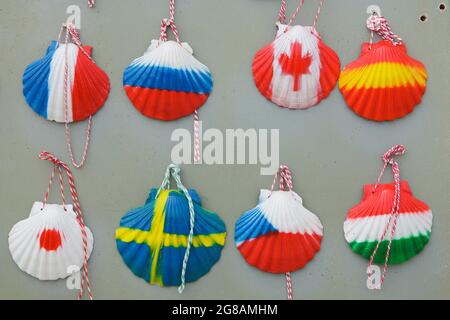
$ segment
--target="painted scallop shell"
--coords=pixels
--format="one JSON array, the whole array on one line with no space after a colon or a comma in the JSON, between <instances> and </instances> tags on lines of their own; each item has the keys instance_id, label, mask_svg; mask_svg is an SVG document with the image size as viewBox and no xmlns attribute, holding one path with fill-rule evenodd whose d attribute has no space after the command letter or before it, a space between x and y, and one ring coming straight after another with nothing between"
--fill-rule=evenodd
<instances>
[{"instance_id":1,"label":"painted scallop shell","mask_svg":"<svg viewBox=\"0 0 450 320\"><path fill-rule=\"evenodd\" d=\"M261 190L260 203L253 209L245 213L238 219L235 229L235 239L237 247L246 261L251 265L265 272L278 273L292 272L304 267L315 255L320 250L323 233L323 227L318 217L303 206L302 198L293 191L275 191L270 195L270 190Z\"/></svg>"},{"instance_id":2,"label":"painted scallop shell","mask_svg":"<svg viewBox=\"0 0 450 320\"><path fill-rule=\"evenodd\" d=\"M208 68L194 57L192 48L186 43L179 43L175 41L166 41L152 40L151 45L143 56L136 59L125 69L123 80L124 88L128 97L135 107L144 115L151 118L168 121L177 119L191 114L205 103L211 93L213 85L212 75Z\"/></svg>"},{"instance_id":3,"label":"painted scallop shell","mask_svg":"<svg viewBox=\"0 0 450 320\"><path fill-rule=\"evenodd\" d=\"M116 231L116 241L118 250L125 263L135 275L154 285L165 286L180 286L182 266L187 246L190 229L190 217L188 201L183 192L179 190L161 190L156 199L158 189L152 189L145 205L130 211L120 220L120 226ZM217 214L201 207L201 201L199 195L193 190L188 190L193 201L195 216L194 231L192 244L186 270L186 282L193 282L208 273L213 266L220 258L226 236L226 228L224 223Z\"/></svg>"},{"instance_id":4,"label":"painted scallop shell","mask_svg":"<svg viewBox=\"0 0 450 320\"><path fill-rule=\"evenodd\" d=\"M9 234L9 249L13 259L21 270L41 280L52 280L63 279L71 275L69 267L77 266L80 270L83 266L84 260L84 254L81 228L76 218L72 205L66 205L66 212L62 205L46 204L44 208L42 202L36 202L33 206L29 218L18 222L11 230ZM88 257L92 253L94 242L92 232L86 227L88 250Z\"/></svg>"},{"instance_id":5,"label":"painted scallop shell","mask_svg":"<svg viewBox=\"0 0 450 320\"><path fill-rule=\"evenodd\" d=\"M110 89L109 79L105 72L98 67L90 58L92 47L83 46L84 52L77 45L72 43L64 44L53 41L49 47L45 56L27 67L23 76L23 93L28 104L39 115L49 120L61 123L65 122L64 97L65 67L66 47L67 45L67 63L69 75L68 106L68 122L74 122L83 120L95 114L104 104L108 96Z\"/></svg>"},{"instance_id":6,"label":"painted scallop shell","mask_svg":"<svg viewBox=\"0 0 450 320\"><path fill-rule=\"evenodd\" d=\"M298 25L290 27L277 22L278 30L276 39L271 43L257 52L254 58L252 67L255 84L264 97L280 106L293 109L304 109L314 106L329 95L336 85L340 72L340 60L336 53L324 43L316 30L312 27L307 27Z\"/></svg>"},{"instance_id":7,"label":"painted scallop shell","mask_svg":"<svg viewBox=\"0 0 450 320\"><path fill-rule=\"evenodd\" d=\"M391 41L384 40L374 44L364 43L360 57L345 67L340 76L339 87L349 107L358 115L369 120L378 121L389 121L401 118L412 112L421 101L426 90L427 72L424 64L408 55L406 47L403 43L394 45Z\"/></svg>"},{"instance_id":8,"label":"painted scallop shell","mask_svg":"<svg viewBox=\"0 0 450 320\"><path fill-rule=\"evenodd\" d=\"M370 259L385 229L391 214L392 206L394 199L395 187L393 183L378 186L374 193L374 185L366 185L364 188L364 194L361 203L349 210L344 226L344 230L345 238L354 252L361 255L366 259ZM396 228L391 247L388 264L399 264L407 261L421 252L429 241L431 233L432 223L432 213L429 207L423 202L415 198L410 189L408 182L402 181L400 187L400 209ZM378 250L374 257L374 263L384 263L385 261L389 239L392 228L392 223L387 232L386 239L382 241Z\"/></svg>"}]
</instances>

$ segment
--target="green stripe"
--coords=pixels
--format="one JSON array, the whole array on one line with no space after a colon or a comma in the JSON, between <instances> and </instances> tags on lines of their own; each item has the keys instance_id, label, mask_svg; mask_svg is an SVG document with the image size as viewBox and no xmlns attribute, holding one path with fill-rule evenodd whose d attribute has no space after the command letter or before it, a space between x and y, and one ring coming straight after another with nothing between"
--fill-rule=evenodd
<instances>
[{"instance_id":1,"label":"green stripe","mask_svg":"<svg viewBox=\"0 0 450 320\"><path fill-rule=\"evenodd\" d=\"M392 241L388 264L391 265L403 263L420 253L428 242L430 237L430 231L425 235L421 235L395 240ZM367 242L354 242L349 243L352 250L356 253L361 255L369 260L375 249L379 241ZM382 241L374 258L374 263L379 264L384 264L389 242L388 240Z\"/></svg>"}]
</instances>

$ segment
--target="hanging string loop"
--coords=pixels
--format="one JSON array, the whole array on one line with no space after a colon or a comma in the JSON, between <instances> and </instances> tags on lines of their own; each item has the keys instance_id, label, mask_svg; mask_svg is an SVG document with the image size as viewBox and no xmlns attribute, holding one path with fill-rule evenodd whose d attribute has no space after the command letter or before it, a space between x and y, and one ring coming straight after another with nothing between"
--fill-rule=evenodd
<instances>
[{"instance_id":1,"label":"hanging string loop","mask_svg":"<svg viewBox=\"0 0 450 320\"><path fill-rule=\"evenodd\" d=\"M374 11L369 17L366 24L368 29L371 31L370 40L370 48L372 47L373 43L374 34L377 34L384 40L390 41L394 46L402 45L404 41L400 37L393 32L391 28L389 23L385 17L379 16L377 12Z\"/></svg>"},{"instance_id":2,"label":"hanging string loop","mask_svg":"<svg viewBox=\"0 0 450 320\"><path fill-rule=\"evenodd\" d=\"M279 177L279 188L282 192L286 189L292 192L293 186L292 177L292 173L287 165L281 165L278 170L274 177L274 179L270 191L270 196L274 192L277 181ZM284 274L286 279L287 299L289 300L293 300L293 293L291 273L288 272Z\"/></svg>"},{"instance_id":3,"label":"hanging string loop","mask_svg":"<svg viewBox=\"0 0 450 320\"><path fill-rule=\"evenodd\" d=\"M388 166L391 166L392 171L394 178L394 187L395 187L393 203L391 211L388 220L381 236L371 256L368 270L372 269L374 259L382 242L385 241L389 228L391 231L389 237L387 250L384 263L383 270L378 289L381 289L385 279L392 242L396 231L398 218L400 209L400 196L401 192L400 177L400 171L398 163L395 158L402 155L406 152L406 148L402 145L395 145L384 154L382 158L384 164L373 190L373 193L375 193ZM370 278L370 273L368 273L368 277Z\"/></svg>"},{"instance_id":4,"label":"hanging string loop","mask_svg":"<svg viewBox=\"0 0 450 320\"><path fill-rule=\"evenodd\" d=\"M66 211L66 202L64 189L63 176L64 172L66 175L68 180L71 197L73 204L73 209L78 223L80 227L82 236L83 254L84 258L83 262L83 266L81 270L81 287L78 295L78 299L81 300L83 296L85 286L87 289L89 300L93 300L93 295L89 278L88 265L88 248L86 227L77 191L73 174L68 165L49 152L43 152L39 154L39 159L51 162L53 164L53 168L48 187L44 199L43 206L43 210L48 201L49 194L54 176L57 170L59 173L59 180L61 188L61 193L64 210Z\"/></svg>"},{"instance_id":5,"label":"hanging string loop","mask_svg":"<svg viewBox=\"0 0 450 320\"><path fill-rule=\"evenodd\" d=\"M181 169L178 165L170 164L166 170L165 176L161 185L157 193L156 198L157 198L162 190L170 189L170 178L173 177L179 190L181 190L188 201L189 211L190 227L187 245L185 253L182 264L181 277L181 284L178 288L178 292L181 294L184 290L186 285L186 276L187 266L189 259L194 234L195 216L195 211L193 201L191 196L187 188L183 184L180 177Z\"/></svg>"}]
</instances>

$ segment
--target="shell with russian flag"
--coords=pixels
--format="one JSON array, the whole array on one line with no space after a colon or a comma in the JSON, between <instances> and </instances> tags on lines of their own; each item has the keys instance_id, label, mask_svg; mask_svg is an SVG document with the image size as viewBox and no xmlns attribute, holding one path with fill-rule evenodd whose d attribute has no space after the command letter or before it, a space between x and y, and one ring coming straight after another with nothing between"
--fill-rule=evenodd
<instances>
[{"instance_id":1,"label":"shell with russian flag","mask_svg":"<svg viewBox=\"0 0 450 320\"><path fill-rule=\"evenodd\" d=\"M40 202L35 202L32 208L30 215L27 219L21 221L14 225L9 234L9 249L13 259L20 269L28 274L41 280L55 280L67 278L71 273L70 268L77 267L81 269L84 263L84 253L82 231L71 204L64 207L60 205L50 204L44 204ZM91 231L86 227L87 253L88 259L93 249L94 238Z\"/></svg>"},{"instance_id":2,"label":"shell with russian flag","mask_svg":"<svg viewBox=\"0 0 450 320\"><path fill-rule=\"evenodd\" d=\"M323 235L323 227L318 217L303 206L301 197L293 191L276 191L262 190L259 204L253 209L245 213L238 219L235 229L235 239L237 247L246 261L251 265L265 272L278 273L292 272L302 268L311 260L320 249Z\"/></svg>"},{"instance_id":3,"label":"shell with russian flag","mask_svg":"<svg viewBox=\"0 0 450 320\"><path fill-rule=\"evenodd\" d=\"M193 49L186 43L180 43L173 41L152 40L151 45L143 56L136 59L125 69L123 80L124 88L128 97L135 107L144 115L151 118L168 121L177 119L191 114L203 105L207 100L212 90L213 82L210 70L193 56Z\"/></svg>"},{"instance_id":4,"label":"shell with russian flag","mask_svg":"<svg viewBox=\"0 0 450 320\"><path fill-rule=\"evenodd\" d=\"M360 57L345 67L340 76L339 87L349 107L358 115L369 120L378 121L392 121L403 117L412 112L421 101L426 90L427 72L424 64L408 55L406 47L403 43L393 43L387 40L383 40L375 44L364 43Z\"/></svg>"},{"instance_id":5,"label":"shell with russian flag","mask_svg":"<svg viewBox=\"0 0 450 320\"><path fill-rule=\"evenodd\" d=\"M365 185L362 202L349 210L347 217L344 223L344 230L345 238L354 252L361 255L366 259L370 259L377 245L385 230L391 214L394 199L395 187L393 183L380 185L374 190L374 185ZM432 227L432 212L427 204L415 198L410 189L408 182L402 180L400 195L400 210L397 220L396 229L392 239L391 248L388 263L390 265L403 263L420 253L429 241ZM393 224L392 220L385 237L381 242L377 252L374 257L374 263L384 263L386 256Z\"/></svg>"},{"instance_id":6,"label":"shell with russian flag","mask_svg":"<svg viewBox=\"0 0 450 320\"><path fill-rule=\"evenodd\" d=\"M340 60L336 53L324 43L315 28L297 25L292 27L277 22L278 30L277 35L274 41L257 52L254 58L252 67L255 84L264 97L280 106L293 109L304 109L314 106L329 95L336 85L340 72Z\"/></svg>"},{"instance_id":7,"label":"shell with russian flag","mask_svg":"<svg viewBox=\"0 0 450 320\"><path fill-rule=\"evenodd\" d=\"M76 44L70 43L64 44L53 40L44 57L28 66L23 74L23 93L28 104L39 115L49 120L59 122L75 122L83 120L95 114L104 104L108 96L110 89L109 79L105 72L98 67L91 59L92 47L84 46L80 49ZM64 90L66 61L68 74L67 107L67 120L65 113Z\"/></svg>"}]
</instances>

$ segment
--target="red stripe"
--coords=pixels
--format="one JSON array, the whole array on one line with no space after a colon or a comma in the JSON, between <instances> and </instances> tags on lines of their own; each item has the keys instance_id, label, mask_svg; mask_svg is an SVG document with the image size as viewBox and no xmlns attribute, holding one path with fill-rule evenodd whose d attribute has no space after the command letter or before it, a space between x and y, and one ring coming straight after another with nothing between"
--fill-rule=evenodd
<instances>
[{"instance_id":1,"label":"red stripe","mask_svg":"<svg viewBox=\"0 0 450 320\"><path fill-rule=\"evenodd\" d=\"M347 219L354 219L375 216L390 214L391 213L394 201L395 189L394 183L386 184L379 185L373 194L374 185L368 185L364 186L364 195L361 203L349 210ZM428 213L430 210L426 204L413 196L407 181L401 181L400 206L399 214L413 214Z\"/></svg>"},{"instance_id":2,"label":"red stripe","mask_svg":"<svg viewBox=\"0 0 450 320\"><path fill-rule=\"evenodd\" d=\"M280 273L293 272L305 266L314 256L320 249L321 241L322 237L316 234L311 235L307 234L296 234L275 232L264 235L252 240L243 242L238 248L245 259L249 264L265 272Z\"/></svg>"},{"instance_id":3,"label":"red stripe","mask_svg":"<svg viewBox=\"0 0 450 320\"><path fill-rule=\"evenodd\" d=\"M405 87L387 88L375 88L367 89L363 88L359 89L355 88L351 89L341 89L342 93L350 108L356 113L362 117L370 120L379 121L388 121L401 118L412 112L415 106L420 103L425 92L426 88L418 86L403 86Z\"/></svg>"},{"instance_id":4,"label":"red stripe","mask_svg":"<svg viewBox=\"0 0 450 320\"><path fill-rule=\"evenodd\" d=\"M339 78L340 72L340 60L337 54L330 48L321 40L319 40L318 45L320 53L320 60L321 64L320 77L320 86L318 94L318 102L328 97L335 87Z\"/></svg>"},{"instance_id":5,"label":"red stripe","mask_svg":"<svg viewBox=\"0 0 450 320\"><path fill-rule=\"evenodd\" d=\"M127 86L125 86L125 90L130 100L139 111L146 116L155 119L169 121L181 118L191 114L205 103L208 98L208 94L202 94L186 92L180 92L174 91Z\"/></svg>"},{"instance_id":6,"label":"red stripe","mask_svg":"<svg viewBox=\"0 0 450 320\"><path fill-rule=\"evenodd\" d=\"M372 45L372 49L370 49L370 43L363 43L361 51L359 58L345 67L346 70L352 70L350 69L365 67L369 64L387 62L405 64L403 65L411 66L425 70L425 65L419 61L407 55L407 49L405 45L399 45L395 46L389 41L381 41L377 43Z\"/></svg>"},{"instance_id":7,"label":"red stripe","mask_svg":"<svg viewBox=\"0 0 450 320\"><path fill-rule=\"evenodd\" d=\"M105 72L102 70L94 63L79 49L75 70L74 85L73 84L72 98L73 120L76 121L81 121L96 113L104 104L108 96L110 89L109 79ZM84 46L84 50L91 56L92 47Z\"/></svg>"},{"instance_id":8,"label":"red stripe","mask_svg":"<svg viewBox=\"0 0 450 320\"><path fill-rule=\"evenodd\" d=\"M272 89L271 85L273 76L273 71L274 51L273 46L274 45L270 44L258 51L255 56L252 64L252 68L254 79L255 84L263 96L270 100L272 99Z\"/></svg>"}]
</instances>

